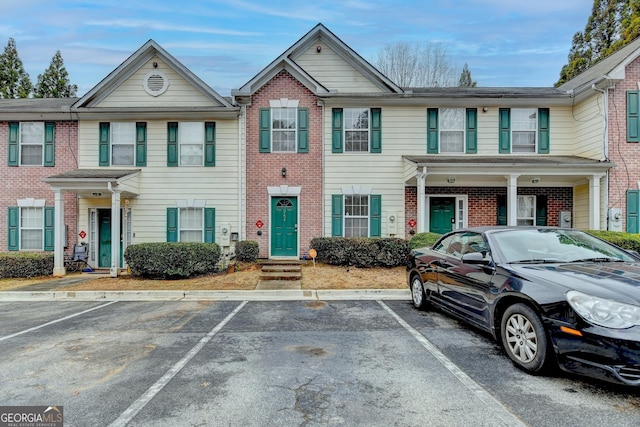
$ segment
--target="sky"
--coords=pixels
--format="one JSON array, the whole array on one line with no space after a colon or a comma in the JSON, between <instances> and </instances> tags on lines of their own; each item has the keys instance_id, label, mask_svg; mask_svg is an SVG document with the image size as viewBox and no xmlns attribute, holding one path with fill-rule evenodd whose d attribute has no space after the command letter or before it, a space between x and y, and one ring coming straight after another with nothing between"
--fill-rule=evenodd
<instances>
[{"instance_id":1,"label":"sky","mask_svg":"<svg viewBox=\"0 0 640 427\"><path fill-rule=\"evenodd\" d=\"M78 96L85 94L151 38L221 95L225 96L251 79L320 22L367 61L373 62L376 54L384 45L400 42L440 45L445 48L449 60L460 69L467 62L473 80L480 86L499 87L551 87L558 79L561 68L566 63L574 33L584 31L593 4L592 0L318 0L311 1L249 0L217 1L165 0L0 0L0 47L3 51L10 37L15 40L19 56L33 84L49 65L56 51L60 50L71 83L78 85Z\"/></svg>"}]
</instances>

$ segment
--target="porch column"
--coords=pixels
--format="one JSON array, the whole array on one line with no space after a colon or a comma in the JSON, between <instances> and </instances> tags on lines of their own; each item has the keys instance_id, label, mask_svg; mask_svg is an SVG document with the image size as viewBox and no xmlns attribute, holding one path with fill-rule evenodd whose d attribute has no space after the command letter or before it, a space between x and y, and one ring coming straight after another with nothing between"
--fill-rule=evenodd
<instances>
[{"instance_id":1,"label":"porch column","mask_svg":"<svg viewBox=\"0 0 640 427\"><path fill-rule=\"evenodd\" d=\"M120 191L111 188L109 184L109 189L112 193L111 222L111 260L110 277L117 277L120 273Z\"/></svg>"},{"instance_id":2,"label":"porch column","mask_svg":"<svg viewBox=\"0 0 640 427\"><path fill-rule=\"evenodd\" d=\"M589 230L600 230L600 180L605 175L599 174L601 175L593 175L589 177Z\"/></svg>"},{"instance_id":3,"label":"porch column","mask_svg":"<svg viewBox=\"0 0 640 427\"><path fill-rule=\"evenodd\" d=\"M517 226L517 182L519 175L510 175L506 177L508 181L507 190L507 226Z\"/></svg>"},{"instance_id":4,"label":"porch column","mask_svg":"<svg viewBox=\"0 0 640 427\"><path fill-rule=\"evenodd\" d=\"M417 171L417 232L422 233L428 231L425 223L426 211L425 182L427 174L427 168L423 166L422 171Z\"/></svg>"},{"instance_id":5,"label":"porch column","mask_svg":"<svg viewBox=\"0 0 640 427\"><path fill-rule=\"evenodd\" d=\"M64 220L64 193L60 190L55 190L54 193L54 261L53 276L62 276L66 275L66 269L64 265L65 232L66 230Z\"/></svg>"}]
</instances>

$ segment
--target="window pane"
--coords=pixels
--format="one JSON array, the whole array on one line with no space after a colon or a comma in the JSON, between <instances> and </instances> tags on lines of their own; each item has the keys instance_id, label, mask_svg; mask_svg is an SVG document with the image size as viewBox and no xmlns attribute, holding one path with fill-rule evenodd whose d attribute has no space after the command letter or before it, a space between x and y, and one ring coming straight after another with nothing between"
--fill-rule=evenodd
<instances>
[{"instance_id":1,"label":"window pane","mask_svg":"<svg viewBox=\"0 0 640 427\"><path fill-rule=\"evenodd\" d=\"M111 140L112 144L135 144L135 123L131 122L112 122L111 125Z\"/></svg>"},{"instance_id":2,"label":"window pane","mask_svg":"<svg viewBox=\"0 0 640 427\"><path fill-rule=\"evenodd\" d=\"M360 108L344 109L345 125L345 151L358 152L368 152L369 132L369 110Z\"/></svg>"},{"instance_id":3,"label":"window pane","mask_svg":"<svg viewBox=\"0 0 640 427\"><path fill-rule=\"evenodd\" d=\"M133 165L134 155L134 145L112 145L112 165L126 165L128 166Z\"/></svg>"},{"instance_id":4,"label":"window pane","mask_svg":"<svg viewBox=\"0 0 640 427\"><path fill-rule=\"evenodd\" d=\"M44 122L20 122L20 139L21 143L28 144L43 144L44 138Z\"/></svg>"},{"instance_id":5,"label":"window pane","mask_svg":"<svg viewBox=\"0 0 640 427\"><path fill-rule=\"evenodd\" d=\"M273 152L296 152L295 134L296 135L295 131L273 131Z\"/></svg>"},{"instance_id":6,"label":"window pane","mask_svg":"<svg viewBox=\"0 0 640 427\"><path fill-rule=\"evenodd\" d=\"M440 151L450 153L460 153L464 151L464 132L460 131L444 131L440 133L441 139L441 146Z\"/></svg>"},{"instance_id":7,"label":"window pane","mask_svg":"<svg viewBox=\"0 0 640 427\"><path fill-rule=\"evenodd\" d=\"M517 215L517 225L534 225L535 215L535 196L518 196Z\"/></svg>"},{"instance_id":8,"label":"window pane","mask_svg":"<svg viewBox=\"0 0 640 427\"><path fill-rule=\"evenodd\" d=\"M202 166L204 163L204 124L200 122L179 122L179 132L180 156L180 165L195 166Z\"/></svg>"},{"instance_id":9,"label":"window pane","mask_svg":"<svg viewBox=\"0 0 640 427\"><path fill-rule=\"evenodd\" d=\"M535 152L535 132L531 131L527 132L522 131L514 132L512 133L513 141L513 152Z\"/></svg>"},{"instance_id":10,"label":"window pane","mask_svg":"<svg viewBox=\"0 0 640 427\"><path fill-rule=\"evenodd\" d=\"M345 218L345 237L368 237L368 220L363 218Z\"/></svg>"},{"instance_id":11,"label":"window pane","mask_svg":"<svg viewBox=\"0 0 640 427\"><path fill-rule=\"evenodd\" d=\"M21 145L21 165L42 165L42 145Z\"/></svg>"},{"instance_id":12,"label":"window pane","mask_svg":"<svg viewBox=\"0 0 640 427\"><path fill-rule=\"evenodd\" d=\"M190 231L180 231L180 242L203 242L202 233L202 231L194 230Z\"/></svg>"},{"instance_id":13,"label":"window pane","mask_svg":"<svg viewBox=\"0 0 640 427\"><path fill-rule=\"evenodd\" d=\"M443 108L439 110L440 129L445 130L464 130L464 109L460 108Z\"/></svg>"},{"instance_id":14,"label":"window pane","mask_svg":"<svg viewBox=\"0 0 640 427\"><path fill-rule=\"evenodd\" d=\"M43 234L42 230L22 230L21 234L21 238L20 249L25 250L42 250L43 246L42 240L43 238Z\"/></svg>"}]
</instances>

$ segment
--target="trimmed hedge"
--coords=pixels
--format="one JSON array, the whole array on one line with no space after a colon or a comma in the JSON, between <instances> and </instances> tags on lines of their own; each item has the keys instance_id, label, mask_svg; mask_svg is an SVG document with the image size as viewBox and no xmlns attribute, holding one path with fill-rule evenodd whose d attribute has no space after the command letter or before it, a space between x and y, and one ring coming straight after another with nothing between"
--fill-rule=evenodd
<instances>
[{"instance_id":1,"label":"trimmed hedge","mask_svg":"<svg viewBox=\"0 0 640 427\"><path fill-rule=\"evenodd\" d=\"M409 243L410 248L413 249L423 247L429 247L433 245L442 235L437 233L427 232L419 233L414 235L411 239Z\"/></svg>"},{"instance_id":2,"label":"trimmed hedge","mask_svg":"<svg viewBox=\"0 0 640 427\"><path fill-rule=\"evenodd\" d=\"M237 261L250 262L256 262L258 258L259 250L259 245L257 241L240 241L236 243L235 249L236 257Z\"/></svg>"},{"instance_id":3,"label":"trimmed hedge","mask_svg":"<svg viewBox=\"0 0 640 427\"><path fill-rule=\"evenodd\" d=\"M54 257L53 253L46 253L12 252L10 253L0 253L0 278L25 278L43 276L48 276L52 275L54 264Z\"/></svg>"},{"instance_id":4,"label":"trimmed hedge","mask_svg":"<svg viewBox=\"0 0 640 427\"><path fill-rule=\"evenodd\" d=\"M315 238L310 241L310 248L316 249L318 261L324 263L335 265L363 267L392 267L405 265L407 256L410 250L406 240L398 238L354 238L333 237L329 238Z\"/></svg>"},{"instance_id":5,"label":"trimmed hedge","mask_svg":"<svg viewBox=\"0 0 640 427\"><path fill-rule=\"evenodd\" d=\"M216 272L221 255L220 247L214 243L163 243L146 243L130 245L125 251L124 257L131 270L132 275L145 278L158 279L181 279Z\"/></svg>"},{"instance_id":6,"label":"trimmed hedge","mask_svg":"<svg viewBox=\"0 0 640 427\"><path fill-rule=\"evenodd\" d=\"M591 230L586 231L592 235L601 239L609 242L624 249L629 250L640 252L640 236L637 234L622 232L609 231Z\"/></svg>"}]
</instances>

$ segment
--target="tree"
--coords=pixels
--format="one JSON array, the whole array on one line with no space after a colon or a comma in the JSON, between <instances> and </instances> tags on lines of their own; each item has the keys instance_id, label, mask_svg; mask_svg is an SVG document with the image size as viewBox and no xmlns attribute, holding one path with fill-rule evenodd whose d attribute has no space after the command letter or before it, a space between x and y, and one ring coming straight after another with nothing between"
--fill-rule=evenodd
<instances>
[{"instance_id":1,"label":"tree","mask_svg":"<svg viewBox=\"0 0 640 427\"><path fill-rule=\"evenodd\" d=\"M28 75L25 70L18 54L14 38L9 38L8 43L4 51L0 56L0 98L6 99L21 98L25 98L29 97L32 91L33 87Z\"/></svg>"},{"instance_id":2,"label":"tree","mask_svg":"<svg viewBox=\"0 0 640 427\"><path fill-rule=\"evenodd\" d=\"M446 48L440 44L419 44L411 45L405 41L383 46L377 53L373 61L374 65L385 75L401 87L447 87L456 86L460 72L447 56Z\"/></svg>"},{"instance_id":3,"label":"tree","mask_svg":"<svg viewBox=\"0 0 640 427\"><path fill-rule=\"evenodd\" d=\"M477 83L477 82L473 81L471 75L471 73L468 67L468 63L465 63L462 71L460 76L458 86L461 87L476 87Z\"/></svg>"},{"instance_id":4,"label":"tree","mask_svg":"<svg viewBox=\"0 0 640 427\"><path fill-rule=\"evenodd\" d=\"M640 0L594 0L591 14L583 32L577 32L573 37L571 49L568 56L568 63L561 68L559 81L554 86L561 85L586 70L599 61L610 55L640 35Z\"/></svg>"},{"instance_id":5,"label":"tree","mask_svg":"<svg viewBox=\"0 0 640 427\"><path fill-rule=\"evenodd\" d=\"M58 50L52 59L49 68L42 74L38 75L38 80L34 92L35 98L61 98L76 97L77 85L71 85L68 77L68 73L64 65L60 51Z\"/></svg>"}]
</instances>

